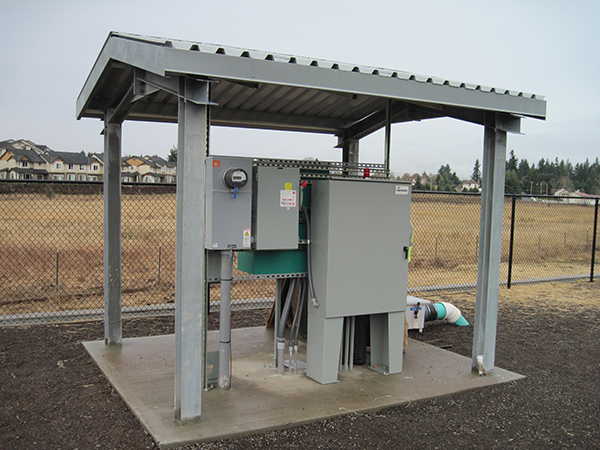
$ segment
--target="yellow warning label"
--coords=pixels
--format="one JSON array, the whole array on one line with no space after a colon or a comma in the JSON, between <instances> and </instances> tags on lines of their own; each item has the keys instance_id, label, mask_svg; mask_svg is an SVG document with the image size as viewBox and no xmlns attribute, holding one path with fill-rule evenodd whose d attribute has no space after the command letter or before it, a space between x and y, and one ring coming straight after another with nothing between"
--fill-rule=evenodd
<instances>
[{"instance_id":1,"label":"yellow warning label","mask_svg":"<svg viewBox=\"0 0 600 450\"><path fill-rule=\"evenodd\" d=\"M244 228L243 231L243 247L246 248L250 248L251 246L250 228Z\"/></svg>"},{"instance_id":2,"label":"yellow warning label","mask_svg":"<svg viewBox=\"0 0 600 450\"><path fill-rule=\"evenodd\" d=\"M285 183L285 190L292 190L292 183Z\"/></svg>"}]
</instances>

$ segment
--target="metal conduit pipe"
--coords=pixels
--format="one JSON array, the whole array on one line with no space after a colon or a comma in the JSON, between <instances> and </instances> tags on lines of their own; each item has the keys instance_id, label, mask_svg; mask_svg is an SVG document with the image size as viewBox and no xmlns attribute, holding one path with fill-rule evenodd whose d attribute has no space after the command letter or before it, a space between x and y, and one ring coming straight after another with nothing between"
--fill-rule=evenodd
<instances>
[{"instance_id":1,"label":"metal conduit pipe","mask_svg":"<svg viewBox=\"0 0 600 450\"><path fill-rule=\"evenodd\" d=\"M348 371L349 367L349 359L350 337L350 317L346 317L344 318L345 324L345 334L344 357L344 370Z\"/></svg>"},{"instance_id":2,"label":"metal conduit pipe","mask_svg":"<svg viewBox=\"0 0 600 450\"><path fill-rule=\"evenodd\" d=\"M313 284L312 276L311 253L311 228L309 215L303 205L302 206L302 199L300 202L302 212L305 218L306 223L307 241L307 245L306 249L307 253L307 272L308 282L310 297L311 304L315 307L320 307L316 297Z\"/></svg>"},{"instance_id":3,"label":"metal conduit pipe","mask_svg":"<svg viewBox=\"0 0 600 450\"><path fill-rule=\"evenodd\" d=\"M297 338L300 325L300 316L305 294L305 283L303 279L299 279L298 284L298 300L296 310L294 316L289 339L289 349L290 357L289 362L290 372L297 373L297 357L298 343Z\"/></svg>"},{"instance_id":4,"label":"metal conduit pipe","mask_svg":"<svg viewBox=\"0 0 600 450\"><path fill-rule=\"evenodd\" d=\"M279 373L284 373L284 360L285 338L285 331L287 320L291 306L293 296L296 286L297 279L293 278L290 282L286 299L279 321L277 333L277 341L278 359L277 364Z\"/></svg>"},{"instance_id":5,"label":"metal conduit pipe","mask_svg":"<svg viewBox=\"0 0 600 450\"><path fill-rule=\"evenodd\" d=\"M354 351L355 329L355 316L351 316L351 320L350 347L350 353L349 351L350 357L350 368L351 372L353 370L354 358Z\"/></svg>"},{"instance_id":6,"label":"metal conduit pipe","mask_svg":"<svg viewBox=\"0 0 600 450\"><path fill-rule=\"evenodd\" d=\"M300 328L304 306L307 301L308 297L308 281L304 279L300 281L302 281L303 290L302 291L302 296L300 296L300 303L298 307L298 320L295 333L294 340L295 364L297 370L298 346L298 340Z\"/></svg>"},{"instance_id":7,"label":"metal conduit pipe","mask_svg":"<svg viewBox=\"0 0 600 450\"><path fill-rule=\"evenodd\" d=\"M221 251L221 290L220 313L219 350L219 377L218 384L221 389L229 389L231 385L231 330L230 323L231 301L231 284L233 273L233 251Z\"/></svg>"},{"instance_id":8,"label":"metal conduit pipe","mask_svg":"<svg viewBox=\"0 0 600 450\"><path fill-rule=\"evenodd\" d=\"M343 336L342 349L340 357L340 370L353 370L354 358L354 349L355 327L355 317L354 316L350 317L344 317L344 331Z\"/></svg>"}]
</instances>

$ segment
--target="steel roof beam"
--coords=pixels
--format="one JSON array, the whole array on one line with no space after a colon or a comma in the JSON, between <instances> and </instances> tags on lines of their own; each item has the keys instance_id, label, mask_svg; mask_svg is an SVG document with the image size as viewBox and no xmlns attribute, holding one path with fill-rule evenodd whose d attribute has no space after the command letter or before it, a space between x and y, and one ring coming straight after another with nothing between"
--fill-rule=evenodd
<instances>
[{"instance_id":1,"label":"steel roof beam","mask_svg":"<svg viewBox=\"0 0 600 450\"><path fill-rule=\"evenodd\" d=\"M349 139L360 139L386 126L386 107L384 107L346 128L343 135L339 133L336 148L341 148L344 144L344 140ZM392 123L396 123L410 121L418 121L431 118L441 117L444 115L437 112L420 111L412 105L405 102L393 102L391 107L390 118Z\"/></svg>"},{"instance_id":2,"label":"steel roof beam","mask_svg":"<svg viewBox=\"0 0 600 450\"><path fill-rule=\"evenodd\" d=\"M335 134L341 131L348 124L347 120L324 117L287 114L283 114L268 112L263 112L225 109L226 108L213 107L211 110L211 125L240 127L247 128L259 128L275 130L283 130Z\"/></svg>"}]
</instances>

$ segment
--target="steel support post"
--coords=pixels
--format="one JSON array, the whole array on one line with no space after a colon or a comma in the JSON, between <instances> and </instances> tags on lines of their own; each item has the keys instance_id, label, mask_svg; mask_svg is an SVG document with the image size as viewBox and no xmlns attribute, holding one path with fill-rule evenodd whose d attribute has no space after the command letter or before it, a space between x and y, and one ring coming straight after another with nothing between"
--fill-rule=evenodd
<instances>
[{"instance_id":1,"label":"steel support post","mask_svg":"<svg viewBox=\"0 0 600 450\"><path fill-rule=\"evenodd\" d=\"M185 422L199 418L201 414L202 375L203 371L204 326L206 309L205 282L204 215L205 211L205 160L208 143L208 106L185 99L204 97L208 99L208 83L180 77L178 115L178 154L176 252L176 291L175 330L176 342L175 365L175 416L178 421Z\"/></svg>"},{"instance_id":2,"label":"steel support post","mask_svg":"<svg viewBox=\"0 0 600 450\"><path fill-rule=\"evenodd\" d=\"M355 139L351 139L349 140L345 140L343 146L342 161L349 164L354 167L358 167L359 161L359 140ZM359 170L351 170L347 175L354 176L360 176L363 175L357 171Z\"/></svg>"},{"instance_id":3,"label":"steel support post","mask_svg":"<svg viewBox=\"0 0 600 450\"><path fill-rule=\"evenodd\" d=\"M385 151L384 158L384 164L386 172L389 172L390 168L390 163L391 141L391 129L392 131L391 122L391 101L389 98L386 103L385 129L385 138L384 151Z\"/></svg>"},{"instance_id":4,"label":"steel support post","mask_svg":"<svg viewBox=\"0 0 600 450\"><path fill-rule=\"evenodd\" d=\"M105 157L104 166L104 250L104 309L105 343L109 345L120 345L122 341L121 275L121 123L105 123L104 132L104 153Z\"/></svg>"},{"instance_id":5,"label":"steel support post","mask_svg":"<svg viewBox=\"0 0 600 450\"><path fill-rule=\"evenodd\" d=\"M497 321L503 219L506 149L507 132L487 124L484 133L483 182L480 227L480 242L478 264L478 272L472 362L473 369L477 369L477 355L483 355L483 368L485 372L491 372L494 368Z\"/></svg>"},{"instance_id":6,"label":"steel support post","mask_svg":"<svg viewBox=\"0 0 600 450\"><path fill-rule=\"evenodd\" d=\"M599 201L597 197L595 200L594 219L594 223L592 243L591 267L590 270L590 282L594 281L595 257L597 241L598 217Z\"/></svg>"},{"instance_id":7,"label":"steel support post","mask_svg":"<svg viewBox=\"0 0 600 450\"><path fill-rule=\"evenodd\" d=\"M510 232L509 253L508 271L507 282L507 289L511 289L512 275L513 260L514 250L514 240L515 218L515 214L516 198L515 194L512 194L511 222Z\"/></svg>"}]
</instances>

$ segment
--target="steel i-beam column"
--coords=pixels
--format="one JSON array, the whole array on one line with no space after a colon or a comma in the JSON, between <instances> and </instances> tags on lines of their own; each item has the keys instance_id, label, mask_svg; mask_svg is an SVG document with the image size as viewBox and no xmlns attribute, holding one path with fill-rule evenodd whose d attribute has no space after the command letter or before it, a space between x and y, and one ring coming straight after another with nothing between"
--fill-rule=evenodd
<instances>
[{"instance_id":1,"label":"steel i-beam column","mask_svg":"<svg viewBox=\"0 0 600 450\"><path fill-rule=\"evenodd\" d=\"M205 259L204 238L205 188L205 161L208 144L208 106L188 99L208 98L208 83L181 77L179 86L178 143L176 269L176 296L175 328L176 342L175 369L175 418L182 422L198 419L201 414L201 399L202 387L204 334L203 325L206 307L204 263Z\"/></svg>"},{"instance_id":2,"label":"steel i-beam column","mask_svg":"<svg viewBox=\"0 0 600 450\"><path fill-rule=\"evenodd\" d=\"M104 313L105 341L106 345L120 345L122 341L121 276L121 124L105 122L104 137L104 242L104 297L105 309Z\"/></svg>"},{"instance_id":3,"label":"steel i-beam column","mask_svg":"<svg viewBox=\"0 0 600 450\"><path fill-rule=\"evenodd\" d=\"M486 373L492 371L494 366L497 323L498 301L500 272L503 218L506 150L507 135L506 131L498 129L495 125L486 124L484 134L483 181L481 205L480 234L477 287L472 362L473 369L477 369L477 355L483 355L483 369Z\"/></svg>"},{"instance_id":4,"label":"steel i-beam column","mask_svg":"<svg viewBox=\"0 0 600 450\"><path fill-rule=\"evenodd\" d=\"M344 139L343 147L342 152L342 161L345 163L349 163L350 165L358 167L359 161L359 139ZM353 170L349 175L356 176L360 176L359 172Z\"/></svg>"},{"instance_id":5,"label":"steel i-beam column","mask_svg":"<svg viewBox=\"0 0 600 450\"><path fill-rule=\"evenodd\" d=\"M391 118L392 110L391 101L389 98L386 103L385 128L385 133L384 156L384 164L385 170L389 172L390 168L391 139L391 129L392 131L391 122Z\"/></svg>"}]
</instances>

